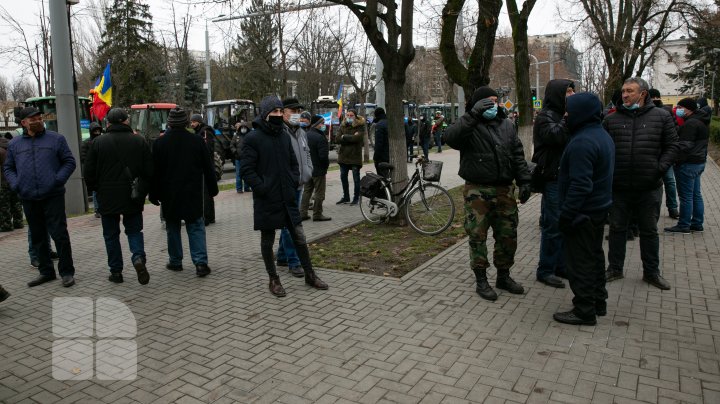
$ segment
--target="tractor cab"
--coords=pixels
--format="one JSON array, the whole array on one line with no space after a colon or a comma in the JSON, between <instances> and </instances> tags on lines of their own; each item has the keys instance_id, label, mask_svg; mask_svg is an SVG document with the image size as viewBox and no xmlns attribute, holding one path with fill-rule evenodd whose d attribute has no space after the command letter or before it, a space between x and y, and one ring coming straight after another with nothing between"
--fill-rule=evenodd
<instances>
[{"instance_id":1,"label":"tractor cab","mask_svg":"<svg viewBox=\"0 0 720 404\"><path fill-rule=\"evenodd\" d=\"M136 104L131 106L130 121L130 125L135 133L144 137L148 143L152 146L153 142L166 130L167 124L167 120L170 110L178 108L178 105L173 103L148 103L146 104Z\"/></svg>"}]
</instances>

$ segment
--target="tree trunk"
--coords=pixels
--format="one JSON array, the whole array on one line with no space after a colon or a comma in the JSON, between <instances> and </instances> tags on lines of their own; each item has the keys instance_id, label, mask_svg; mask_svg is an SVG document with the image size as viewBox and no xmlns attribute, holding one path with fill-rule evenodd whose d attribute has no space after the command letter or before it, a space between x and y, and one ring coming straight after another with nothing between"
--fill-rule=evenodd
<instances>
[{"instance_id":1,"label":"tree trunk","mask_svg":"<svg viewBox=\"0 0 720 404\"><path fill-rule=\"evenodd\" d=\"M519 112L519 125L523 126L532 124L532 118L533 106L531 100L532 96L529 75L530 68L528 47L527 20L521 18L517 26L513 31L514 60L516 84L517 103ZM537 94L539 98L542 95Z\"/></svg>"},{"instance_id":2,"label":"tree trunk","mask_svg":"<svg viewBox=\"0 0 720 404\"><path fill-rule=\"evenodd\" d=\"M391 79L385 75L386 97L386 109L388 124L390 156L390 161L395 167L392 178L396 192L404 187L408 179L406 166L407 156L406 157L407 150L404 132L404 124L402 102L402 90L404 87L404 75ZM386 65L385 70L393 69Z\"/></svg>"}]
</instances>

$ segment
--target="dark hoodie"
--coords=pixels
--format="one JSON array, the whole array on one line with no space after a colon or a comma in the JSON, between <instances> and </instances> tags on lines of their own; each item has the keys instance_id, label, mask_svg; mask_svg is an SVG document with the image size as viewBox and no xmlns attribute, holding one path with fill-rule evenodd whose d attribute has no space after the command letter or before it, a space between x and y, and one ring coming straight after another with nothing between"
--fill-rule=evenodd
<instances>
[{"instance_id":1,"label":"dark hoodie","mask_svg":"<svg viewBox=\"0 0 720 404\"><path fill-rule=\"evenodd\" d=\"M561 158L558 182L561 220L576 224L588 218L603 219L612 205L612 187L614 164L614 145L611 138L601 125L602 104L598 97L590 93L579 93L567 99L567 127L570 134L570 139Z\"/></svg>"},{"instance_id":2,"label":"dark hoodie","mask_svg":"<svg viewBox=\"0 0 720 404\"><path fill-rule=\"evenodd\" d=\"M679 143L679 152L676 164L681 164L685 163L692 164L701 164L706 162L708 148L710 115L699 109L686 118L683 125L678 129Z\"/></svg>"},{"instance_id":3,"label":"dark hoodie","mask_svg":"<svg viewBox=\"0 0 720 404\"><path fill-rule=\"evenodd\" d=\"M87 156L89 150L93 142L97 137L101 135L102 131L102 128L100 124L96 122L91 122L89 126L89 130L90 136L88 139L83 140L80 150L80 162L84 167ZM100 133L96 132L100 129Z\"/></svg>"},{"instance_id":4,"label":"dark hoodie","mask_svg":"<svg viewBox=\"0 0 720 404\"><path fill-rule=\"evenodd\" d=\"M571 80L559 79L549 81L546 87L544 102L544 106L536 118L533 129L534 154L532 160L541 171L543 180L548 182L557 181L560 158L569 138L563 117L565 112L566 92L568 87L575 87Z\"/></svg>"}]
</instances>

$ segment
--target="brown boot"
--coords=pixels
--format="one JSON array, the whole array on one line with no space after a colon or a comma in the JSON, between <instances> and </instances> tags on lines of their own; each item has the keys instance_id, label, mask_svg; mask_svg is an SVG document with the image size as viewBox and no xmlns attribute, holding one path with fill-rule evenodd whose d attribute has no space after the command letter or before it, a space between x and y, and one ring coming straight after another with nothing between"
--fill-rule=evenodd
<instances>
[{"instance_id":1,"label":"brown boot","mask_svg":"<svg viewBox=\"0 0 720 404\"><path fill-rule=\"evenodd\" d=\"M311 270L305 270L305 283L308 285L320 290L328 290L328 285L323 281L315 274L314 270L310 269Z\"/></svg>"},{"instance_id":2,"label":"brown boot","mask_svg":"<svg viewBox=\"0 0 720 404\"><path fill-rule=\"evenodd\" d=\"M279 277L271 277L269 283L269 289L272 294L277 297L285 297L286 293L282 285L281 284Z\"/></svg>"}]
</instances>

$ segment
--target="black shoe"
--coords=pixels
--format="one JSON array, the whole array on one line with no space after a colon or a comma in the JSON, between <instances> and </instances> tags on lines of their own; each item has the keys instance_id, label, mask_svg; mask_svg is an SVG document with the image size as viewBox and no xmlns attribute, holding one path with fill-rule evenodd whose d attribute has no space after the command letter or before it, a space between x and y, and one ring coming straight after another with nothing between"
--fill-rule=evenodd
<instances>
[{"instance_id":1,"label":"black shoe","mask_svg":"<svg viewBox=\"0 0 720 404\"><path fill-rule=\"evenodd\" d=\"M284 297L286 296L286 292L283 287L280 281L279 277L271 277L269 283L269 289L271 293L272 294L277 297Z\"/></svg>"},{"instance_id":2,"label":"black shoe","mask_svg":"<svg viewBox=\"0 0 720 404\"><path fill-rule=\"evenodd\" d=\"M670 290L671 288L670 284L663 278L659 275L654 275L646 276L644 275L642 279L645 282L662 290Z\"/></svg>"},{"instance_id":3,"label":"black shoe","mask_svg":"<svg viewBox=\"0 0 720 404\"><path fill-rule=\"evenodd\" d=\"M276 262L276 266L281 266L286 267L288 266L288 262L287 261L283 261L279 260Z\"/></svg>"},{"instance_id":4,"label":"black shoe","mask_svg":"<svg viewBox=\"0 0 720 404\"><path fill-rule=\"evenodd\" d=\"M53 260L55 260L59 259L59 254L58 256L57 252L51 250L50 253L50 258Z\"/></svg>"},{"instance_id":5,"label":"black shoe","mask_svg":"<svg viewBox=\"0 0 720 404\"><path fill-rule=\"evenodd\" d=\"M31 260L31 266L37 268L38 268L40 264L39 261L40 260L35 259L33 260Z\"/></svg>"},{"instance_id":6,"label":"black shoe","mask_svg":"<svg viewBox=\"0 0 720 404\"><path fill-rule=\"evenodd\" d=\"M240 189L235 191L238 193L244 193L244 191Z\"/></svg>"},{"instance_id":7,"label":"black shoe","mask_svg":"<svg viewBox=\"0 0 720 404\"><path fill-rule=\"evenodd\" d=\"M492 301L496 301L498 297L497 293L493 289L487 281L486 279L484 282L476 282L476 293L481 297L486 300Z\"/></svg>"},{"instance_id":8,"label":"black shoe","mask_svg":"<svg viewBox=\"0 0 720 404\"><path fill-rule=\"evenodd\" d=\"M342 197L337 203L336 201L336 205L346 204L350 202L349 198Z\"/></svg>"},{"instance_id":9,"label":"black shoe","mask_svg":"<svg viewBox=\"0 0 720 404\"><path fill-rule=\"evenodd\" d=\"M111 272L111 273L108 279L112 282L115 283L123 283L124 281L122 274L118 272Z\"/></svg>"},{"instance_id":10,"label":"black shoe","mask_svg":"<svg viewBox=\"0 0 720 404\"><path fill-rule=\"evenodd\" d=\"M165 268L174 271L181 271L184 269L182 265L183 264L176 264L178 265L168 263Z\"/></svg>"},{"instance_id":11,"label":"black shoe","mask_svg":"<svg viewBox=\"0 0 720 404\"><path fill-rule=\"evenodd\" d=\"M358 199L356 198L354 199L349 203L351 204L349 205L354 206L358 205Z\"/></svg>"},{"instance_id":12,"label":"black shoe","mask_svg":"<svg viewBox=\"0 0 720 404\"><path fill-rule=\"evenodd\" d=\"M65 275L67 276L62 276L62 286L65 287L70 287L74 285L75 285L75 281L74 276L70 275Z\"/></svg>"},{"instance_id":13,"label":"black shoe","mask_svg":"<svg viewBox=\"0 0 720 404\"><path fill-rule=\"evenodd\" d=\"M322 290L326 290L329 288L327 284L323 281L311 270L306 274L305 275L305 283L310 286L311 286L316 289Z\"/></svg>"},{"instance_id":14,"label":"black shoe","mask_svg":"<svg viewBox=\"0 0 720 404\"><path fill-rule=\"evenodd\" d=\"M197 265L196 266L196 275L199 277L204 277L211 273L211 269L206 265L208 264L199 264Z\"/></svg>"},{"instance_id":15,"label":"black shoe","mask_svg":"<svg viewBox=\"0 0 720 404\"><path fill-rule=\"evenodd\" d=\"M673 219L679 219L679 213L677 209L668 209L668 216Z\"/></svg>"},{"instance_id":16,"label":"black shoe","mask_svg":"<svg viewBox=\"0 0 720 404\"><path fill-rule=\"evenodd\" d=\"M96 212L94 214L95 219L96 218L101 218L101 217L100 213Z\"/></svg>"},{"instance_id":17,"label":"black shoe","mask_svg":"<svg viewBox=\"0 0 720 404\"><path fill-rule=\"evenodd\" d=\"M624 278L624 275L620 272L612 271L607 269L606 274L606 283L613 282L611 281L619 280Z\"/></svg>"},{"instance_id":18,"label":"black shoe","mask_svg":"<svg viewBox=\"0 0 720 404\"><path fill-rule=\"evenodd\" d=\"M333 218L322 215L321 216L313 218L313 221L328 221L333 220L331 219Z\"/></svg>"},{"instance_id":19,"label":"black shoe","mask_svg":"<svg viewBox=\"0 0 720 404\"><path fill-rule=\"evenodd\" d=\"M554 313L553 316L554 320L562 323L574 325L596 325L597 323L596 318L590 319L583 319L579 317L572 311Z\"/></svg>"},{"instance_id":20,"label":"black shoe","mask_svg":"<svg viewBox=\"0 0 720 404\"><path fill-rule=\"evenodd\" d=\"M689 227L681 227L677 225L670 227L665 227L664 230L666 232L677 233L684 234L688 234L692 233Z\"/></svg>"},{"instance_id":21,"label":"black shoe","mask_svg":"<svg viewBox=\"0 0 720 404\"><path fill-rule=\"evenodd\" d=\"M7 291L1 286L0 287L0 302L5 301L10 295L11 294Z\"/></svg>"},{"instance_id":22,"label":"black shoe","mask_svg":"<svg viewBox=\"0 0 720 404\"><path fill-rule=\"evenodd\" d=\"M600 317L605 316L607 313L607 306L604 302L603 304L596 304L595 309L595 314Z\"/></svg>"},{"instance_id":23,"label":"black shoe","mask_svg":"<svg viewBox=\"0 0 720 404\"><path fill-rule=\"evenodd\" d=\"M290 273L291 274L295 277L304 277L305 275L305 273L302 267L298 266L292 266L288 268Z\"/></svg>"},{"instance_id":24,"label":"black shoe","mask_svg":"<svg viewBox=\"0 0 720 404\"><path fill-rule=\"evenodd\" d=\"M28 283L28 287L32 287L40 285L58 278L54 275L39 275L38 277Z\"/></svg>"},{"instance_id":25,"label":"black shoe","mask_svg":"<svg viewBox=\"0 0 720 404\"><path fill-rule=\"evenodd\" d=\"M538 279L538 281L549 286L557 288L565 288L565 285L560 278L554 275L549 275L542 278Z\"/></svg>"},{"instance_id":26,"label":"black shoe","mask_svg":"<svg viewBox=\"0 0 720 404\"><path fill-rule=\"evenodd\" d=\"M629 230L628 230L626 238L626 241L633 241L635 238L635 236L633 232Z\"/></svg>"},{"instance_id":27,"label":"black shoe","mask_svg":"<svg viewBox=\"0 0 720 404\"><path fill-rule=\"evenodd\" d=\"M700 233L704 232L704 229L702 225L697 226L693 225L690 226L690 231L693 233Z\"/></svg>"},{"instance_id":28,"label":"black shoe","mask_svg":"<svg viewBox=\"0 0 720 404\"><path fill-rule=\"evenodd\" d=\"M505 290L513 294L524 294L524 289L521 285L516 282L508 275L502 276L504 275L498 275L498 278L496 280L496 288L500 289Z\"/></svg>"},{"instance_id":29,"label":"black shoe","mask_svg":"<svg viewBox=\"0 0 720 404\"><path fill-rule=\"evenodd\" d=\"M137 258L133 264L137 274L138 281L141 285L145 285L149 283L150 277L145 264L145 260L142 258Z\"/></svg>"}]
</instances>

